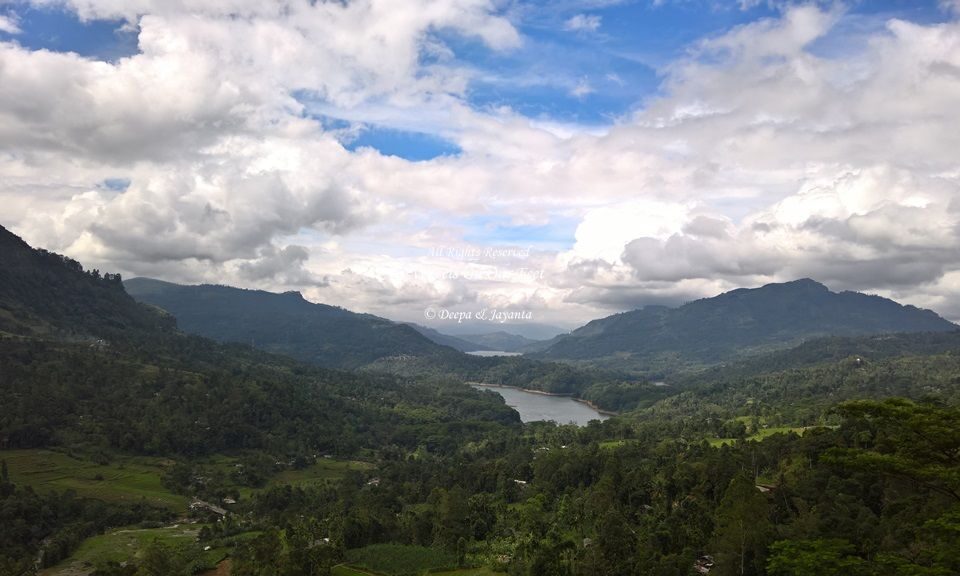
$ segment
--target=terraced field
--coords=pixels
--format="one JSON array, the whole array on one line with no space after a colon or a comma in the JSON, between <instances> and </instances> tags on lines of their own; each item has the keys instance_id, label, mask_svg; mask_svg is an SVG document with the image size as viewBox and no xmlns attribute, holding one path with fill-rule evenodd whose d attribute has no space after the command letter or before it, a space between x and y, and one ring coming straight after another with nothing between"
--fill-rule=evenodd
<instances>
[{"instance_id":1,"label":"terraced field","mask_svg":"<svg viewBox=\"0 0 960 576\"><path fill-rule=\"evenodd\" d=\"M156 540L171 546L195 542L199 529L194 525L173 525L168 527L152 529L121 529L102 535L87 539L70 558L58 565L40 572L40 576L80 576L92 573L97 566L109 562L118 562L130 561L138 558L143 549ZM207 551L205 559L212 567L226 555L225 549Z\"/></svg>"},{"instance_id":2,"label":"terraced field","mask_svg":"<svg viewBox=\"0 0 960 576\"><path fill-rule=\"evenodd\" d=\"M808 430L816 427L772 427L762 429L754 434L744 437L748 441L760 441L767 437L782 433L785 434L793 432L799 435L803 435ZM712 447L718 447L724 445L732 445L737 442L737 438L709 438L708 441Z\"/></svg>"},{"instance_id":3,"label":"terraced field","mask_svg":"<svg viewBox=\"0 0 960 576\"><path fill-rule=\"evenodd\" d=\"M7 462L11 480L18 485L31 486L37 491L54 490L73 490L80 496L109 501L136 501L143 499L150 503L180 512L186 509L189 501L186 497L172 493L162 486L160 478L169 461L161 459L141 457L131 458L117 458L106 464L99 464L87 458L49 450L9 450L0 452L0 459Z\"/></svg>"},{"instance_id":4,"label":"terraced field","mask_svg":"<svg viewBox=\"0 0 960 576\"><path fill-rule=\"evenodd\" d=\"M356 461L341 461L330 459L319 459L316 463L301 470L286 470L279 473L270 480L269 485L282 485L286 484L304 487L341 479L350 471L366 471L373 468L372 464Z\"/></svg>"}]
</instances>

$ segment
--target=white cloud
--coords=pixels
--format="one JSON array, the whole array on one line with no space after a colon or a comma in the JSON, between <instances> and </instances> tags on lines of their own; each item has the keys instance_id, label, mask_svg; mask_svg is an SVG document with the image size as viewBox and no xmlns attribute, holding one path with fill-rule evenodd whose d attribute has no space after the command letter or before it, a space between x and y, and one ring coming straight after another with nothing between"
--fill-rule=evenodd
<instances>
[{"instance_id":1,"label":"white cloud","mask_svg":"<svg viewBox=\"0 0 960 576\"><path fill-rule=\"evenodd\" d=\"M625 84L624 80L616 73L609 73L605 75L605 79L619 86L624 86Z\"/></svg>"},{"instance_id":2,"label":"white cloud","mask_svg":"<svg viewBox=\"0 0 960 576\"><path fill-rule=\"evenodd\" d=\"M565 21L564 26L564 30L578 32L595 32L599 30L602 21L601 16L597 15L581 14L576 14Z\"/></svg>"},{"instance_id":3,"label":"white cloud","mask_svg":"<svg viewBox=\"0 0 960 576\"><path fill-rule=\"evenodd\" d=\"M576 231L576 243L572 249L572 254L579 258L590 259L600 259L613 263L618 260L626 245L633 239L638 237L667 238L681 229L691 208L681 204L639 199L630 202L593 209L586 213Z\"/></svg>"},{"instance_id":4,"label":"white cloud","mask_svg":"<svg viewBox=\"0 0 960 576\"><path fill-rule=\"evenodd\" d=\"M954 23L926 26L891 20L885 34L871 38L866 52L854 61L816 57L806 49L812 40L827 33L838 15L807 7L788 11L783 18L748 25L701 44L689 59L672 65L666 95L635 115L635 124L610 132L630 139L636 149L660 143L664 174L688 173L687 185L698 190L697 202L678 216L688 224L671 224L672 234L645 232L642 223L619 259L611 259L612 245L604 257L611 288L627 273L639 284L680 281L687 291L693 282L702 286L702 295L724 288L811 275L840 288L890 291L909 301L930 302L924 288L960 268L960 209L960 165L950 151L960 143L945 127L960 121L948 99L960 97L960 75L955 73L960 27ZM746 208L737 222L727 221L720 234L704 234L691 227L701 213L728 208L732 200ZM618 236L597 225L587 239L581 236L592 229L581 227L577 243ZM633 302L642 303L650 292L638 289ZM583 277L596 283L595 266Z\"/></svg>"},{"instance_id":5,"label":"white cloud","mask_svg":"<svg viewBox=\"0 0 960 576\"><path fill-rule=\"evenodd\" d=\"M20 34L21 32L16 20L11 16L0 14L0 32L6 33L12 35Z\"/></svg>"},{"instance_id":6,"label":"white cloud","mask_svg":"<svg viewBox=\"0 0 960 576\"><path fill-rule=\"evenodd\" d=\"M594 88L591 85L587 79L581 78L573 88L570 92L572 96L576 97L581 99L595 92Z\"/></svg>"},{"instance_id":7,"label":"white cloud","mask_svg":"<svg viewBox=\"0 0 960 576\"><path fill-rule=\"evenodd\" d=\"M851 55L828 58L810 51L846 15L806 5L703 41L664 70L662 92L627 117L599 130L525 117L508 108L471 108L466 96L473 73L435 33L439 28L473 36L495 51L523 45L517 29L486 0L444 0L401 11L387 2L301 3L74 0L68 3L86 18L121 17L139 24L139 54L110 63L0 43L0 221L35 243L105 269L191 282L214 281L272 289L302 288L315 299L413 321L427 305L530 306L539 322L579 323L607 311L648 303L676 303L739 286L811 275L835 287L879 291L960 316L956 292L960 269L960 164L954 151L960 148L960 23L918 24L894 20ZM365 149L349 152L310 113L443 135L461 147L460 155L414 163ZM568 249L534 249L524 261L461 262L424 256L438 246L482 247L476 229L497 239L498 226L568 228L574 236ZM113 192L100 184L110 178L129 178L129 189Z\"/></svg>"}]
</instances>

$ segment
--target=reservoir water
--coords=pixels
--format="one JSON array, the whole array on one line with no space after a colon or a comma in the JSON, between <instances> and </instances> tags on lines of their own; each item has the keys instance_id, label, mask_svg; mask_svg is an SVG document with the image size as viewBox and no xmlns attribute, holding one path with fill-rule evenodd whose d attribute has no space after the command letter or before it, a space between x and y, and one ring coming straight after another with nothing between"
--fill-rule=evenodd
<instances>
[{"instance_id":1,"label":"reservoir water","mask_svg":"<svg viewBox=\"0 0 960 576\"><path fill-rule=\"evenodd\" d=\"M508 405L517 410L523 422L544 421L554 421L560 424L567 424L572 423L583 427L591 420L604 420L609 418L588 405L565 396L553 396L526 391L521 389L488 385L470 384L477 389L494 391L502 396Z\"/></svg>"}]
</instances>

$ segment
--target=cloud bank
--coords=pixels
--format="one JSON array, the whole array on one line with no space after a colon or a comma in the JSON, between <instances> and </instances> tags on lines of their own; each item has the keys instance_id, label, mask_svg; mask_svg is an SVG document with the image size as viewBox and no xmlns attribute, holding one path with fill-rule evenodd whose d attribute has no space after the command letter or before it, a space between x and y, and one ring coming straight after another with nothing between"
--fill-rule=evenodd
<instances>
[{"instance_id":1,"label":"cloud bank","mask_svg":"<svg viewBox=\"0 0 960 576\"><path fill-rule=\"evenodd\" d=\"M850 14L838 8L803 4L696 42L662 69L657 92L638 95L634 111L598 129L528 116L511 107L475 104L470 90L480 71L457 53L466 44L506 59L526 48L522 19L491 0L421 0L401 11L385 0L324 2L37 0L73 11L80 19L121 19L137 31L139 53L112 62L21 46L14 35L0 41L0 222L39 245L105 269L188 282L212 281L272 289L302 289L309 298L406 320L417 320L426 306L483 306L532 310L537 321L571 326L602 314L652 303L673 304L736 287L810 276L833 287L879 293L960 318L960 113L960 22L918 24L894 18L849 34ZM371 124L427 133L453 142L461 152L417 163L349 143ZM568 30L596 31L601 21L579 13L565 21ZM603 96L584 79L578 98ZM487 256L477 250L494 245L519 249Z\"/></svg>"}]
</instances>

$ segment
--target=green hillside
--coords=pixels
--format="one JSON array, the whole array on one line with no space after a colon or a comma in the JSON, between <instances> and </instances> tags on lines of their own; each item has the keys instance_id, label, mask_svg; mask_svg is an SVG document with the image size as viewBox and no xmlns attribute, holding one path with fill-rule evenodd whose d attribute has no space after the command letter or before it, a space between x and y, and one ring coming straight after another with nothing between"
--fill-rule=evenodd
<instances>
[{"instance_id":1,"label":"green hillside","mask_svg":"<svg viewBox=\"0 0 960 576\"><path fill-rule=\"evenodd\" d=\"M297 292L280 294L213 285L185 286L144 278L137 278L124 282L126 289L136 299L163 309L175 316L181 330L223 342L239 342L323 366L348 369L358 368L384 357L408 355L419 356L444 356L455 352L433 342L409 326L367 314L357 314L341 308L308 302Z\"/></svg>"},{"instance_id":2,"label":"green hillside","mask_svg":"<svg viewBox=\"0 0 960 576\"><path fill-rule=\"evenodd\" d=\"M21 271L30 292L2 286L9 321L0 344L0 574L128 576L191 576L214 567L237 576L282 576L344 574L418 574L430 569L453 575L692 574L771 576L946 575L960 572L960 458L960 351L956 332L825 338L679 376L662 386L580 368L521 359L473 359L444 368L427 357L383 357L356 374L329 370L238 344L224 344L178 332L170 316L132 301L113 277L99 278L68 262L16 245ZM497 397L451 380L451 374L535 381L538 385L625 398L639 390L638 410L581 428L544 423L523 424ZM70 299L69 309L43 303L55 295ZM412 377L373 373L380 366ZM35 278L56 278L51 286Z\"/></svg>"},{"instance_id":3,"label":"green hillside","mask_svg":"<svg viewBox=\"0 0 960 576\"><path fill-rule=\"evenodd\" d=\"M901 305L889 299L852 292L835 293L809 278L781 284L772 284L754 289L740 289L673 308L654 306L595 320L567 335L558 337L548 348L535 356L547 359L586 361L592 363L632 369L647 374L661 374L683 368L708 366L751 354L796 346L806 340L827 336L847 336L907 332L944 332L958 330L957 326L930 311Z\"/></svg>"}]
</instances>

